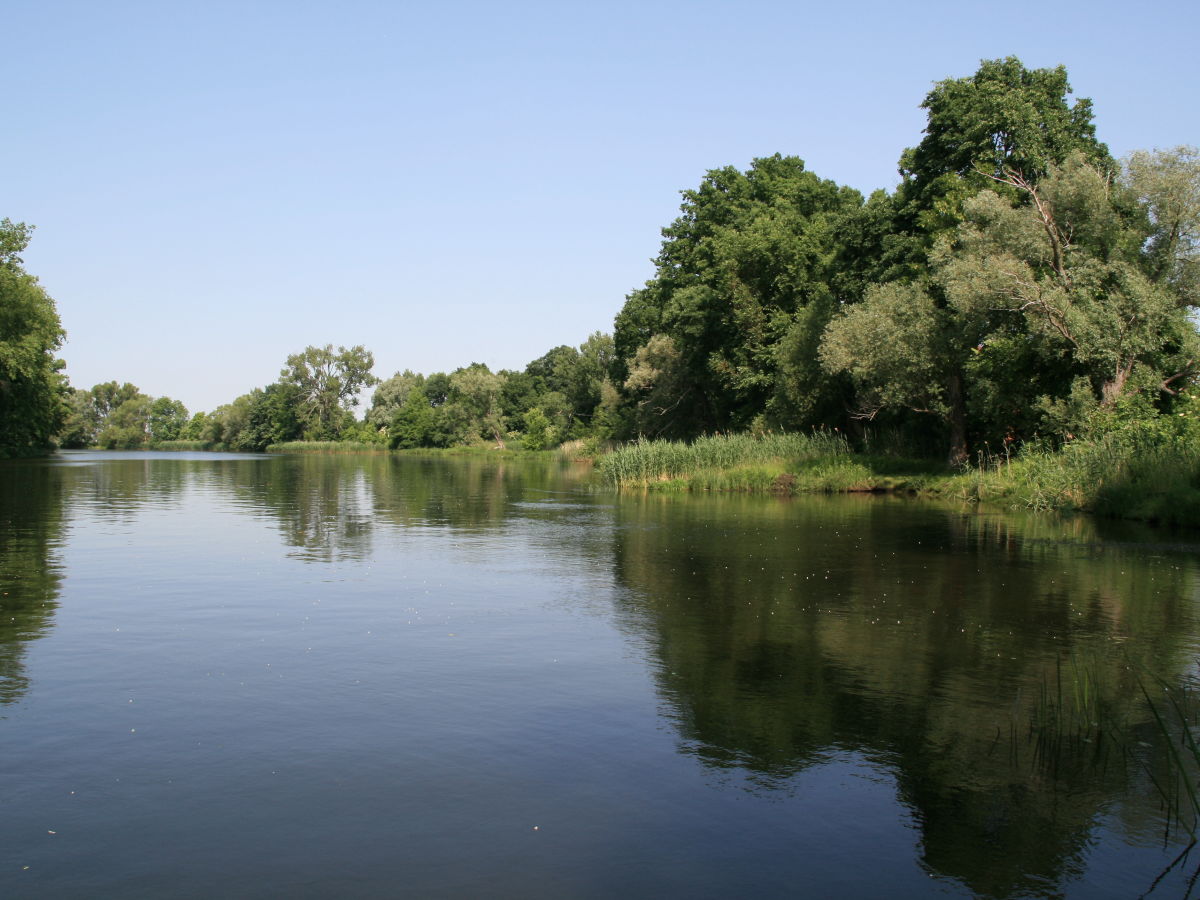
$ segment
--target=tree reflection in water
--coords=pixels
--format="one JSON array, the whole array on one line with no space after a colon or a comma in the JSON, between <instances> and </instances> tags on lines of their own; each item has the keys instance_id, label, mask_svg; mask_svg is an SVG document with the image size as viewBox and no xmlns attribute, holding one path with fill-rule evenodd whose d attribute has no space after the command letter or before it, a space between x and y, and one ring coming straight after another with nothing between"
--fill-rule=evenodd
<instances>
[{"instance_id":1,"label":"tree reflection in water","mask_svg":"<svg viewBox=\"0 0 1200 900\"><path fill-rule=\"evenodd\" d=\"M1099 817L1115 812L1131 834L1161 833L1161 810L1146 773L1162 774L1167 764L1139 684L1151 675L1179 682L1195 656L1197 582L1193 565L1175 565L1168 550L1152 557L1100 541L1087 523L988 515L878 498L762 502L754 498L650 498L619 504L614 554L628 625L651 636L659 687L686 749L715 772L743 771L752 791L787 790L790 777L849 749L890 771L921 832L925 866L990 897L1042 890L1077 873Z\"/></svg>"}]
</instances>

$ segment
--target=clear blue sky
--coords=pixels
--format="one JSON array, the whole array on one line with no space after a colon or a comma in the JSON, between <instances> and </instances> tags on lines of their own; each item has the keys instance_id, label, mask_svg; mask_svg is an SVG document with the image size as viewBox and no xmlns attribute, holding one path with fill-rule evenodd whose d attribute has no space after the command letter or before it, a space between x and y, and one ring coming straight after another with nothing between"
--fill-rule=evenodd
<instances>
[{"instance_id":1,"label":"clear blue sky","mask_svg":"<svg viewBox=\"0 0 1200 900\"><path fill-rule=\"evenodd\" d=\"M404 367L430 373L482 360L494 368L519 368L557 344L580 344L593 330L609 331L626 294L650 277L662 227L677 215L680 190L697 185L706 170L780 152L800 156L816 174L864 190L895 187L898 154L921 138L920 102L936 80L971 75L981 59L1017 55L1030 68L1065 64L1076 94L1094 99L1099 135L1118 156L1135 149L1200 143L1200 105L1195 96L1200 3L1011 2L997 3L558 2L81 2L7 0L2 14L5 139L0 147L0 216L38 226L25 263L55 298L68 333L67 374L79 388L115 378L205 411L276 379L287 355L311 344L366 344L383 378Z\"/></svg>"}]
</instances>

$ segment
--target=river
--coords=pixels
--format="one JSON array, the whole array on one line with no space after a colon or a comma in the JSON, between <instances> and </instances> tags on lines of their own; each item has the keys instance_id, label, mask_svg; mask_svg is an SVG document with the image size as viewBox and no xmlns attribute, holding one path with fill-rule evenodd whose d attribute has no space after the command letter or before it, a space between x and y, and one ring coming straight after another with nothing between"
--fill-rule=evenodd
<instances>
[{"instance_id":1,"label":"river","mask_svg":"<svg viewBox=\"0 0 1200 900\"><path fill-rule=\"evenodd\" d=\"M1163 735L1195 727L1200 626L1200 536L893 498L616 495L592 483L587 467L554 459L69 452L44 461L0 463L0 895L12 897L1080 897L1137 897L1159 881L1150 898L1183 896L1200 853L1169 866L1188 841L1194 761L1173 755Z\"/></svg>"}]
</instances>

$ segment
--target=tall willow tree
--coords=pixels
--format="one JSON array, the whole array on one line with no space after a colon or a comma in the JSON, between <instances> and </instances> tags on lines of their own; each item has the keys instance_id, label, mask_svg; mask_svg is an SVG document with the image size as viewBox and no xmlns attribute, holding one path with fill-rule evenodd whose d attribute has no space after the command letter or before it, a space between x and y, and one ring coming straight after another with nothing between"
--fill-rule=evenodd
<instances>
[{"instance_id":1,"label":"tall willow tree","mask_svg":"<svg viewBox=\"0 0 1200 900\"><path fill-rule=\"evenodd\" d=\"M63 363L55 357L65 336L54 302L33 277L24 271L20 254L28 244L32 227L3 218L0 222L0 457L37 454L50 448L66 414L64 397L65 380L59 373Z\"/></svg>"},{"instance_id":2,"label":"tall willow tree","mask_svg":"<svg viewBox=\"0 0 1200 900\"><path fill-rule=\"evenodd\" d=\"M1104 173L1115 174L1117 168L1106 145L1097 140L1090 99L1069 100L1072 91L1065 68L1027 69L1016 57L983 61L973 76L942 80L929 92L921 106L927 111L927 123L921 143L902 152L899 165L902 182L896 194L896 231L889 241L888 272L884 279L918 276L939 236L957 227L963 217L963 204L982 189L998 189L995 180L1012 173L1029 182L1036 182L1075 153Z\"/></svg>"},{"instance_id":3,"label":"tall willow tree","mask_svg":"<svg viewBox=\"0 0 1200 900\"><path fill-rule=\"evenodd\" d=\"M1189 315L1195 304L1195 235L1200 233L1200 208L1183 200L1200 195L1200 166L1181 166L1189 151L1184 148L1165 154L1135 155L1119 182L1078 152L1034 182L1011 168L995 178L1014 192L1012 196L984 190L963 204L963 222L934 245L927 279L911 283L894 282L873 288L862 303L850 308L829 326L820 352L827 369L848 373L857 384L863 417L889 407L934 414L948 426L951 463L966 459L968 410L982 436L996 440L1078 428L1094 410L1114 407L1122 398L1138 392L1163 409L1200 368L1200 338ZM1169 181L1176 185L1169 193L1148 188Z\"/></svg>"}]
</instances>

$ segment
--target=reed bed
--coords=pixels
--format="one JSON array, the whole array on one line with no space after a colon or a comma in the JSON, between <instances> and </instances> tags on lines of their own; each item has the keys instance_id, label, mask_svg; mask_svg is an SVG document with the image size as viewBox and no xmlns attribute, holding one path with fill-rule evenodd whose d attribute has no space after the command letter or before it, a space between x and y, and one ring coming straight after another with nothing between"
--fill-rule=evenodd
<instances>
[{"instance_id":1,"label":"reed bed","mask_svg":"<svg viewBox=\"0 0 1200 900\"><path fill-rule=\"evenodd\" d=\"M734 470L746 466L784 463L790 466L820 459L850 458L851 450L843 435L837 432L815 431L807 434L797 433L739 434L706 436L691 442L641 440L609 452L599 459L597 468L602 478L618 487L643 486L686 478L702 472Z\"/></svg>"},{"instance_id":2,"label":"reed bed","mask_svg":"<svg viewBox=\"0 0 1200 900\"><path fill-rule=\"evenodd\" d=\"M265 451L269 453L304 453L327 454L354 453L385 453L390 452L386 446L380 443L347 441L292 441L268 445Z\"/></svg>"},{"instance_id":3,"label":"reed bed","mask_svg":"<svg viewBox=\"0 0 1200 900\"><path fill-rule=\"evenodd\" d=\"M980 454L976 466L959 475L948 488L962 499L1003 502L1036 510L1084 510L1102 515L1155 521L1177 525L1200 525L1200 442L1186 432L1174 434L1147 428L1134 428L1076 441L1056 450L1042 446L1027 447L1015 457Z\"/></svg>"},{"instance_id":4,"label":"reed bed","mask_svg":"<svg viewBox=\"0 0 1200 900\"><path fill-rule=\"evenodd\" d=\"M152 449L163 451L185 451L192 452L211 451L223 446L207 441L183 440L170 440L168 441L160 441L152 445Z\"/></svg>"}]
</instances>

